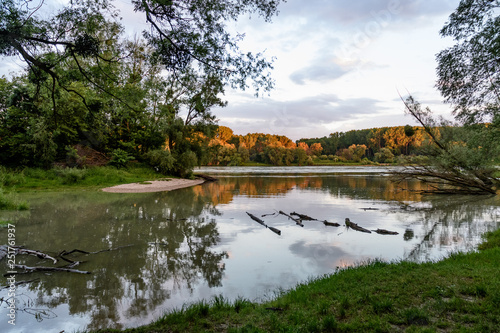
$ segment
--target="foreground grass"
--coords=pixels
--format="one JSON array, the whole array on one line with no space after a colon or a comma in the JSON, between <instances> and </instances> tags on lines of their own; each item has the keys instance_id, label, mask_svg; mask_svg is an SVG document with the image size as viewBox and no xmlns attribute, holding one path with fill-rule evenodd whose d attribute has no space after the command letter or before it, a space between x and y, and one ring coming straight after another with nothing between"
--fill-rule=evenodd
<instances>
[{"instance_id":1,"label":"foreground grass","mask_svg":"<svg viewBox=\"0 0 500 333\"><path fill-rule=\"evenodd\" d=\"M466 254L455 254L439 262L418 264L409 262L389 263L374 261L360 267L341 270L335 274L302 284L265 304L258 304L242 299L230 303L221 297L187 306L167 314L156 322L146 326L127 330L122 332L399 332L499 332L500 324L500 229L493 233L488 233L480 251ZM121 332L109 329L98 332Z\"/></svg>"},{"instance_id":2,"label":"foreground grass","mask_svg":"<svg viewBox=\"0 0 500 333\"><path fill-rule=\"evenodd\" d=\"M140 182L154 179L165 178L165 176L148 167L138 164L122 169L118 169L114 167L97 167L80 169L74 168L56 168L47 170L43 169L27 168L19 170L0 169L0 190L2 187L7 191L46 190L85 189L94 189L126 183Z\"/></svg>"}]
</instances>

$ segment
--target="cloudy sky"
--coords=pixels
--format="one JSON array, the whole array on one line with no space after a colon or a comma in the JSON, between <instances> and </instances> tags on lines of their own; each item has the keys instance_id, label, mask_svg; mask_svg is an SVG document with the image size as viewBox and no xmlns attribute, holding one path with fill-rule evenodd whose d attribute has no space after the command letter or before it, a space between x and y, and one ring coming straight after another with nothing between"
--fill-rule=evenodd
<instances>
[{"instance_id":1,"label":"cloudy sky","mask_svg":"<svg viewBox=\"0 0 500 333\"><path fill-rule=\"evenodd\" d=\"M450 107L442 103L442 99L435 87L436 53L452 44L451 40L440 37L438 32L458 5L459 0L289 0L281 5L279 14L269 25L256 17L250 19L244 18L228 27L233 30L247 35L241 46L244 51L263 52L270 58L275 57L273 76L277 85L270 94L255 98L253 90L243 91L227 90L225 98L230 102L226 108L213 110L220 124L232 128L237 135L255 132L285 135L294 139L328 136L332 132L376 127L415 124L405 112L397 91L404 95L409 92L424 105L429 107L438 114L450 115ZM129 0L115 0L116 6L122 9L123 22L127 24L134 22L135 30L140 30L145 18L133 13ZM6 61L0 63L0 74L5 74L8 65Z\"/></svg>"},{"instance_id":2,"label":"cloudy sky","mask_svg":"<svg viewBox=\"0 0 500 333\"><path fill-rule=\"evenodd\" d=\"M253 92L229 91L225 94L230 104L226 108L215 110L220 125L231 127L237 134L260 132L286 135L293 139L328 136L332 132L385 126L414 124L413 120L404 114L404 108L397 92L406 95L408 91L423 104L440 114L450 115L450 106L442 103L442 99L435 87L435 56L440 50L452 45L452 40L441 38L438 32L458 5L459 0L366 0L289 0L280 7L280 12L270 25L255 19L238 23L237 31L247 33L243 47L258 51L265 50L266 55L276 57L273 75L276 80L276 87L269 96L255 98Z\"/></svg>"}]
</instances>

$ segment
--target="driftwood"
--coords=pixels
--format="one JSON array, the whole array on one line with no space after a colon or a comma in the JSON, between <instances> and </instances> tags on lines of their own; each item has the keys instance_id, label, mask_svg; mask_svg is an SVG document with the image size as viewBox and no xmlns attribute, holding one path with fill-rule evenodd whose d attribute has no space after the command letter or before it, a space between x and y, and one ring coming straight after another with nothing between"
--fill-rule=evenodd
<instances>
[{"instance_id":1,"label":"driftwood","mask_svg":"<svg viewBox=\"0 0 500 333\"><path fill-rule=\"evenodd\" d=\"M301 214L295 212L291 212L293 213L290 213L290 215L298 216L300 219L301 220L310 221L314 221L318 220L307 215Z\"/></svg>"},{"instance_id":2,"label":"driftwood","mask_svg":"<svg viewBox=\"0 0 500 333\"><path fill-rule=\"evenodd\" d=\"M350 221L349 218L346 218L345 221L345 225L348 227L357 231L368 233L371 233L371 231L362 227L357 225L356 223Z\"/></svg>"},{"instance_id":3,"label":"driftwood","mask_svg":"<svg viewBox=\"0 0 500 333\"><path fill-rule=\"evenodd\" d=\"M29 273L37 271L54 271L67 272L85 274L91 274L91 272L87 271L75 270L75 269L60 267L47 267L41 266L31 267L24 265L16 265L13 267L20 269L22 269L27 271L29 271L25 273Z\"/></svg>"},{"instance_id":4,"label":"driftwood","mask_svg":"<svg viewBox=\"0 0 500 333\"><path fill-rule=\"evenodd\" d=\"M249 217L260 224L267 227L267 226L263 220L254 215L250 213L246 212Z\"/></svg>"},{"instance_id":5,"label":"driftwood","mask_svg":"<svg viewBox=\"0 0 500 333\"><path fill-rule=\"evenodd\" d=\"M397 235L400 233L393 231L391 231L383 229L379 229L375 230L372 230L375 232L379 234L390 235Z\"/></svg>"},{"instance_id":6,"label":"driftwood","mask_svg":"<svg viewBox=\"0 0 500 333\"><path fill-rule=\"evenodd\" d=\"M8 253L9 249L14 250L13 252L15 255L24 254L36 256L41 259L48 259L52 260L55 265L58 261L57 259L43 252L34 250L26 249L20 246L13 246L1 245L0 248L0 260L4 258Z\"/></svg>"},{"instance_id":7,"label":"driftwood","mask_svg":"<svg viewBox=\"0 0 500 333\"><path fill-rule=\"evenodd\" d=\"M25 254L37 256L40 259L48 259L52 260L55 265L58 261L57 259L49 255L39 251L32 250L20 248L17 253L18 254Z\"/></svg>"},{"instance_id":8,"label":"driftwood","mask_svg":"<svg viewBox=\"0 0 500 333\"><path fill-rule=\"evenodd\" d=\"M18 286L21 285L26 284L40 280L40 278L37 278L29 280L18 281L14 283L14 286ZM7 285L0 289L9 289L11 286L12 285ZM10 275L12 274L8 274L6 275Z\"/></svg>"},{"instance_id":9,"label":"driftwood","mask_svg":"<svg viewBox=\"0 0 500 333\"><path fill-rule=\"evenodd\" d=\"M201 178L205 180L205 182L214 182L218 180L217 178L203 174L195 174L195 177L197 177Z\"/></svg>"},{"instance_id":10,"label":"driftwood","mask_svg":"<svg viewBox=\"0 0 500 333\"><path fill-rule=\"evenodd\" d=\"M370 210L370 211L373 210L380 210L377 208L373 208L370 207L366 208L359 208L365 211Z\"/></svg>"},{"instance_id":11,"label":"driftwood","mask_svg":"<svg viewBox=\"0 0 500 333\"><path fill-rule=\"evenodd\" d=\"M273 227L268 226L269 229L279 235L281 235L281 231L280 230Z\"/></svg>"},{"instance_id":12,"label":"driftwood","mask_svg":"<svg viewBox=\"0 0 500 333\"><path fill-rule=\"evenodd\" d=\"M274 232L279 235L281 235L281 231L278 229L273 227L267 226L263 220L254 215L250 213L246 212L249 217L260 224Z\"/></svg>"},{"instance_id":13,"label":"driftwood","mask_svg":"<svg viewBox=\"0 0 500 333\"><path fill-rule=\"evenodd\" d=\"M338 227L341 225L339 223L329 222L325 220L326 221L322 221L325 226L329 226Z\"/></svg>"},{"instance_id":14,"label":"driftwood","mask_svg":"<svg viewBox=\"0 0 500 333\"><path fill-rule=\"evenodd\" d=\"M304 226L301 221L300 219L297 219L286 213L280 210L279 213L279 214L287 216L289 218L295 222L297 223L295 224L302 226L300 227L304 227Z\"/></svg>"}]
</instances>

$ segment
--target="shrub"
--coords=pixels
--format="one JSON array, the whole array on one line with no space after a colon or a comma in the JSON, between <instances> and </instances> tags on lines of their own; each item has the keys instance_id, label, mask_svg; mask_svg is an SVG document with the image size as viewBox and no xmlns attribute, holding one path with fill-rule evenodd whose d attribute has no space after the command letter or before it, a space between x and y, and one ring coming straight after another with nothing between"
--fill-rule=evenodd
<instances>
[{"instance_id":1,"label":"shrub","mask_svg":"<svg viewBox=\"0 0 500 333\"><path fill-rule=\"evenodd\" d=\"M375 159L377 162L386 163L392 163L394 160L394 155L389 148L381 148L379 152L375 153Z\"/></svg>"},{"instance_id":2,"label":"shrub","mask_svg":"<svg viewBox=\"0 0 500 333\"><path fill-rule=\"evenodd\" d=\"M161 149L157 149L149 152L145 154L145 159L147 160L148 164L152 166L157 172L164 174L168 174L172 172L175 163L175 159L168 150Z\"/></svg>"},{"instance_id":3,"label":"shrub","mask_svg":"<svg viewBox=\"0 0 500 333\"><path fill-rule=\"evenodd\" d=\"M108 164L114 166L118 168L126 167L127 163L131 160L135 159L135 157L134 157L127 152L121 149L115 149L112 153L112 157Z\"/></svg>"},{"instance_id":4,"label":"shrub","mask_svg":"<svg viewBox=\"0 0 500 333\"><path fill-rule=\"evenodd\" d=\"M8 171L5 167L1 166L0 167L0 186L11 186L23 184L25 182L25 178L23 172Z\"/></svg>"},{"instance_id":5,"label":"shrub","mask_svg":"<svg viewBox=\"0 0 500 333\"><path fill-rule=\"evenodd\" d=\"M62 184L67 185L75 184L85 179L87 175L87 170L85 169L69 168L57 168L59 169L55 169L56 174L58 175Z\"/></svg>"},{"instance_id":6,"label":"shrub","mask_svg":"<svg viewBox=\"0 0 500 333\"><path fill-rule=\"evenodd\" d=\"M174 164L174 168L175 174L181 177L191 177L193 173L193 168L197 165L198 161L196 154L192 150L188 150L179 155L176 160Z\"/></svg>"}]
</instances>

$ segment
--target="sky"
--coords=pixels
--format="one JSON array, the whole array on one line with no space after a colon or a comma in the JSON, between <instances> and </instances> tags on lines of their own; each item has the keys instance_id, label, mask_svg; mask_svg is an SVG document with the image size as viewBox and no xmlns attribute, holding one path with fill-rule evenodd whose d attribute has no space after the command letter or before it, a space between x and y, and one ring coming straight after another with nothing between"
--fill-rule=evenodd
<instances>
[{"instance_id":1,"label":"sky","mask_svg":"<svg viewBox=\"0 0 500 333\"><path fill-rule=\"evenodd\" d=\"M242 51L263 52L268 58L275 57L272 75L275 80L275 89L256 98L252 88L245 91L227 89L224 98L229 102L227 107L212 110L219 120L217 124L230 127L235 134L262 133L285 135L294 140L327 136L334 132L345 132L350 130L389 126L417 125L404 111L404 106L399 96L410 93L424 106L430 107L436 114L451 118L451 107L447 105L435 87L436 77L436 53L453 44L453 40L440 37L439 31L459 4L460 0L441 0L437 1L421 0L290 0L280 5L278 15L269 24L256 17L243 17L235 23L228 23L228 29L247 35L241 44ZM128 0L117 0L114 5L121 9L123 23L132 27L129 31L139 31L144 28L145 19L140 14L134 13ZM0 74L5 74L10 65L4 60L0 65Z\"/></svg>"}]
</instances>

